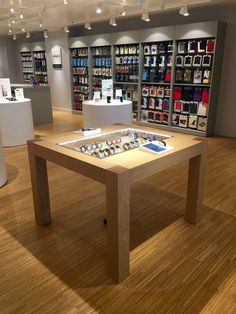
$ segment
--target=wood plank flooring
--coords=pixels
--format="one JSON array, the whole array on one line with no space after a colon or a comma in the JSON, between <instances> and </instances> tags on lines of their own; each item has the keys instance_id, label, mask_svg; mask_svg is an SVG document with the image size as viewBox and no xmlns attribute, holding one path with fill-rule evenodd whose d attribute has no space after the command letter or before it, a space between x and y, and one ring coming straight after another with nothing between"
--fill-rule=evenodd
<instances>
[{"instance_id":1,"label":"wood plank flooring","mask_svg":"<svg viewBox=\"0 0 236 314\"><path fill-rule=\"evenodd\" d=\"M26 146L5 149L8 177L8 184L0 189L0 313L69 313L172 313L236 313L236 139L220 138L209 138L209 149L204 200L204 214L202 222L196 226L190 225L183 220L185 202L188 164L184 163L133 185L131 191L131 276L119 285L113 283L107 275L106 227L102 223L105 214L105 186L53 164L49 164L49 179L51 198L53 224L45 228L37 226L34 221L32 197ZM64 112L54 111L54 124L35 127L35 134L39 137L77 129L82 126L82 117Z\"/></svg>"}]
</instances>

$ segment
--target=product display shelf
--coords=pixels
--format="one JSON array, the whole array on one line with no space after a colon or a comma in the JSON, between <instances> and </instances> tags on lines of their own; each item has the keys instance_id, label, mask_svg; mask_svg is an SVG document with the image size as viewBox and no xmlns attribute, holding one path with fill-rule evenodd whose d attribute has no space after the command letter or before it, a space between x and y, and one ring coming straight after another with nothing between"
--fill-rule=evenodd
<instances>
[{"instance_id":1,"label":"product display shelf","mask_svg":"<svg viewBox=\"0 0 236 314\"><path fill-rule=\"evenodd\" d=\"M33 54L34 67L35 71L34 72L38 79L40 87L41 86L47 86L48 84L48 76L47 69L46 52L44 51L34 51Z\"/></svg>"},{"instance_id":2,"label":"product display shelf","mask_svg":"<svg viewBox=\"0 0 236 314\"><path fill-rule=\"evenodd\" d=\"M139 56L140 48L139 44L127 44L123 45L118 45L114 46L115 62L115 71L114 78L115 80L114 85L114 89L122 89L123 93L123 97L124 99L132 101L133 105L133 120L138 122L139 118L139 76L139 72L140 63Z\"/></svg>"},{"instance_id":3,"label":"product display shelf","mask_svg":"<svg viewBox=\"0 0 236 314\"><path fill-rule=\"evenodd\" d=\"M98 47L93 47L91 48L92 56L92 89L93 93L96 91L102 91L102 80L108 79L112 79L112 61L111 46L100 46Z\"/></svg>"},{"instance_id":4,"label":"product display shelf","mask_svg":"<svg viewBox=\"0 0 236 314\"><path fill-rule=\"evenodd\" d=\"M167 126L169 125L171 101L171 91L173 56L173 41L158 41L160 42L142 43L143 58L141 80L141 110L140 119L142 123L155 124Z\"/></svg>"},{"instance_id":5,"label":"product display shelf","mask_svg":"<svg viewBox=\"0 0 236 314\"><path fill-rule=\"evenodd\" d=\"M31 52L22 52L20 53L21 57L21 64L22 68L23 76L24 83L29 84L31 83L31 79L34 75L33 65L32 54Z\"/></svg>"},{"instance_id":6,"label":"product display shelf","mask_svg":"<svg viewBox=\"0 0 236 314\"><path fill-rule=\"evenodd\" d=\"M200 134L206 134L207 130L208 108L210 103L211 87L213 69L215 46L215 38L200 38L198 39L181 40L177 41L177 47L175 61L175 77L173 87L173 104L171 125L173 129L180 128L197 131Z\"/></svg>"},{"instance_id":7,"label":"product display shelf","mask_svg":"<svg viewBox=\"0 0 236 314\"><path fill-rule=\"evenodd\" d=\"M73 110L77 112L81 112L82 110L82 104L84 101L89 99L89 65L88 52L88 48L74 48L72 49L71 50L71 62L72 70L73 92Z\"/></svg>"}]
</instances>

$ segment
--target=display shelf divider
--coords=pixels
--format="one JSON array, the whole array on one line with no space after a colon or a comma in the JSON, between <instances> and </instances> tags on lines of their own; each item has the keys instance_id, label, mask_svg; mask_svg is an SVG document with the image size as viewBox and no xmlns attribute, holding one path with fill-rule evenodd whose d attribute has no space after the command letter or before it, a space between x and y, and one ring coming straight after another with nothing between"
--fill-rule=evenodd
<instances>
[{"instance_id":1,"label":"display shelf divider","mask_svg":"<svg viewBox=\"0 0 236 314\"><path fill-rule=\"evenodd\" d=\"M175 66L175 62L177 54L177 41L175 40L173 40L173 44L172 59L172 67L171 74L170 91L170 98L169 109L169 113L168 126L171 127L172 125L172 117L174 109L174 103L173 94L174 90L175 74L176 67Z\"/></svg>"}]
</instances>

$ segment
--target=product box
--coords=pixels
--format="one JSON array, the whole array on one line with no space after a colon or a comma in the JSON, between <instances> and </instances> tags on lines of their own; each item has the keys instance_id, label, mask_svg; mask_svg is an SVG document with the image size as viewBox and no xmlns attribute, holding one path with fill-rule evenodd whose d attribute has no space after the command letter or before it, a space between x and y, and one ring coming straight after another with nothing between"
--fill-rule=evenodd
<instances>
[{"instance_id":1,"label":"product box","mask_svg":"<svg viewBox=\"0 0 236 314\"><path fill-rule=\"evenodd\" d=\"M200 131L202 131L206 132L207 128L207 118L203 117L199 117L198 122L198 128L196 128Z\"/></svg>"},{"instance_id":2,"label":"product box","mask_svg":"<svg viewBox=\"0 0 236 314\"><path fill-rule=\"evenodd\" d=\"M188 126L188 121L189 117L187 115L183 115L181 114L179 118L179 126L183 128L187 128Z\"/></svg>"},{"instance_id":3,"label":"product box","mask_svg":"<svg viewBox=\"0 0 236 314\"><path fill-rule=\"evenodd\" d=\"M198 123L198 117L194 115L190 115L189 118L189 128L193 129L197 129Z\"/></svg>"}]
</instances>

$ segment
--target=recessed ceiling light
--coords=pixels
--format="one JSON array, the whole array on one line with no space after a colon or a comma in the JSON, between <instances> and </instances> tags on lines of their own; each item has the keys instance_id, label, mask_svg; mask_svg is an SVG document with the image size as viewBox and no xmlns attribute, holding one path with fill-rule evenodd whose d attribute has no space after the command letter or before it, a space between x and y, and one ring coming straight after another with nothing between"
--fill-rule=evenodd
<instances>
[{"instance_id":1,"label":"recessed ceiling light","mask_svg":"<svg viewBox=\"0 0 236 314\"><path fill-rule=\"evenodd\" d=\"M98 3L96 8L96 12L97 14L101 14L102 13L102 9L101 4Z\"/></svg>"},{"instance_id":2,"label":"recessed ceiling light","mask_svg":"<svg viewBox=\"0 0 236 314\"><path fill-rule=\"evenodd\" d=\"M114 17L110 19L109 24L112 26L117 26L117 24L115 18Z\"/></svg>"},{"instance_id":3,"label":"recessed ceiling light","mask_svg":"<svg viewBox=\"0 0 236 314\"><path fill-rule=\"evenodd\" d=\"M13 15L15 11L14 8L10 8L10 11Z\"/></svg>"},{"instance_id":4,"label":"recessed ceiling light","mask_svg":"<svg viewBox=\"0 0 236 314\"><path fill-rule=\"evenodd\" d=\"M91 30L92 28L90 23L88 22L87 21L84 25L85 29Z\"/></svg>"},{"instance_id":5,"label":"recessed ceiling light","mask_svg":"<svg viewBox=\"0 0 236 314\"><path fill-rule=\"evenodd\" d=\"M23 19L24 17L22 11L20 14L20 19Z\"/></svg>"},{"instance_id":6,"label":"recessed ceiling light","mask_svg":"<svg viewBox=\"0 0 236 314\"><path fill-rule=\"evenodd\" d=\"M12 29L10 28L8 32L8 35L12 34Z\"/></svg>"},{"instance_id":7,"label":"recessed ceiling light","mask_svg":"<svg viewBox=\"0 0 236 314\"><path fill-rule=\"evenodd\" d=\"M42 28L43 26L42 22L40 21L39 27Z\"/></svg>"},{"instance_id":8,"label":"recessed ceiling light","mask_svg":"<svg viewBox=\"0 0 236 314\"><path fill-rule=\"evenodd\" d=\"M179 14L183 16L189 16L189 13L187 5L183 6L180 8Z\"/></svg>"},{"instance_id":9,"label":"recessed ceiling light","mask_svg":"<svg viewBox=\"0 0 236 314\"><path fill-rule=\"evenodd\" d=\"M142 20L148 22L150 21L149 13L148 12L144 12L141 17Z\"/></svg>"}]
</instances>

